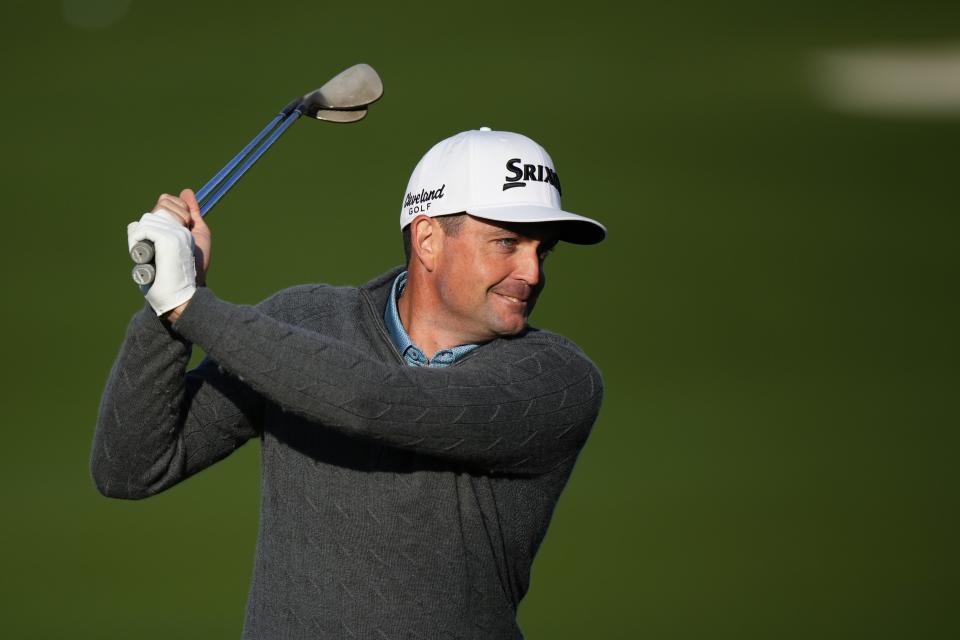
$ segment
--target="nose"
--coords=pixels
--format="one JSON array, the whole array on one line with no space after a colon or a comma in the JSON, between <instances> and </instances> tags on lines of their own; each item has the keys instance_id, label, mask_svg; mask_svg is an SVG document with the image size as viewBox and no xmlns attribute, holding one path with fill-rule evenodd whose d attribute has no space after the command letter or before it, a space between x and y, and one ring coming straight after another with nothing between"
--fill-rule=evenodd
<instances>
[{"instance_id":1,"label":"nose","mask_svg":"<svg viewBox=\"0 0 960 640\"><path fill-rule=\"evenodd\" d=\"M517 252L517 260L514 272L514 277L524 282L532 288L536 288L540 283L542 279L542 263L536 247L534 243L530 243L521 251Z\"/></svg>"}]
</instances>

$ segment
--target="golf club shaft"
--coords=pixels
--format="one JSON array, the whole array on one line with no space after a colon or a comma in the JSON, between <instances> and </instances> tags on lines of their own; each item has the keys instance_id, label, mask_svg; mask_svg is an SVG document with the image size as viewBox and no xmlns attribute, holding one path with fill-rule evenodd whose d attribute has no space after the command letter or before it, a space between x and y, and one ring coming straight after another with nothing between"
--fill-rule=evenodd
<instances>
[{"instance_id":1,"label":"golf club shaft","mask_svg":"<svg viewBox=\"0 0 960 640\"><path fill-rule=\"evenodd\" d=\"M236 183L274 143L301 115L301 111L296 109L286 117L280 125L274 129L265 142L240 164L239 168L204 202L200 204L200 216L205 216L212 208Z\"/></svg>"},{"instance_id":2,"label":"golf club shaft","mask_svg":"<svg viewBox=\"0 0 960 640\"><path fill-rule=\"evenodd\" d=\"M198 202L203 201L216 186L252 151L269 132L275 128L277 124L283 120L285 115L282 111L266 126L237 154L195 194Z\"/></svg>"},{"instance_id":3,"label":"golf club shaft","mask_svg":"<svg viewBox=\"0 0 960 640\"><path fill-rule=\"evenodd\" d=\"M205 216L213 207L300 116L302 111L296 109L284 117L284 111L279 114L239 153L196 193L201 216ZM155 269L151 263L154 257L153 243L148 240L137 242L129 253L136 264L133 271L133 278L138 285L145 285L151 284L155 276ZM269 133L267 140L251 154L255 147ZM221 186L207 199L203 201L217 185ZM235 172L224 183L224 178L236 168Z\"/></svg>"}]
</instances>

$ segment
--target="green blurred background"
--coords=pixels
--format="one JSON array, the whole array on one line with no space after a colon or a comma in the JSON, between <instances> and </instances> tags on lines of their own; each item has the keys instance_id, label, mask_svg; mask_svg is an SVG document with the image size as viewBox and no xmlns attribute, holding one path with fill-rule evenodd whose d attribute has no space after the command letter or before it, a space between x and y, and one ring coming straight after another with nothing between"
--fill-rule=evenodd
<instances>
[{"instance_id":1,"label":"green blurred background","mask_svg":"<svg viewBox=\"0 0 960 640\"><path fill-rule=\"evenodd\" d=\"M898 113L838 108L823 84L830 52L876 47L949 49L959 43L960 4L943 2L511 3L277 3L6 0L0 8L4 132L2 158L5 451L2 468L3 636L13 638L236 638L241 629L256 536L259 473L256 441L188 482L142 503L101 498L89 478L88 459L100 392L129 317L143 302L130 280L124 225L150 208L160 192L200 186L285 103L357 61L373 64L385 81L386 95L360 125L297 124L209 217L216 241L210 285L225 300L252 304L284 286L305 282L359 284L401 261L397 215L410 170L434 141L482 125L526 133L548 148L563 178L566 208L604 221L611 235L600 247L563 247L549 260L550 282L533 322L572 337L600 365L607 383L606 403L541 549L519 618L528 638L959 638L958 488L957 189L958 108Z\"/></svg>"}]
</instances>

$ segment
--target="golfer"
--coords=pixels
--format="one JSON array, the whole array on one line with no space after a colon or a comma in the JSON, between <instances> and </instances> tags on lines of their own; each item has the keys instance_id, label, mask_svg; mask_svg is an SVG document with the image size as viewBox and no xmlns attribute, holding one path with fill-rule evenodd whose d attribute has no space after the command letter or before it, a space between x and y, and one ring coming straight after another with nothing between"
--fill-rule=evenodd
<instances>
[{"instance_id":1,"label":"golfer","mask_svg":"<svg viewBox=\"0 0 960 640\"><path fill-rule=\"evenodd\" d=\"M408 262L358 288L310 285L287 288L254 307L227 303L204 284L212 240L191 191L161 196L155 209L128 227L128 244L150 239L156 247L156 281L144 292L148 305L133 317L102 397L90 464L95 484L105 496L135 500L157 494L226 457L252 437L260 440L262 461L261 510L255 562L243 638L522 639L515 613L529 586L531 566L557 502L601 407L602 377L593 363L570 340L527 324L544 284L544 262L558 241L593 245L607 234L599 222L561 210L561 182L547 151L525 136L483 128L458 134L430 148L412 173L399 216ZM196 369L185 371L194 343L208 355Z\"/></svg>"}]
</instances>

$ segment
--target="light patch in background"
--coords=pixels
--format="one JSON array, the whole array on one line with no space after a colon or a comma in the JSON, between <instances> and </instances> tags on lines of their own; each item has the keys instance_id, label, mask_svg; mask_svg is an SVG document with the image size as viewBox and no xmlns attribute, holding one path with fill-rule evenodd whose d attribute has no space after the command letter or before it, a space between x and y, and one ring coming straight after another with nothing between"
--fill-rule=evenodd
<instances>
[{"instance_id":1,"label":"light patch in background","mask_svg":"<svg viewBox=\"0 0 960 640\"><path fill-rule=\"evenodd\" d=\"M840 50L821 52L815 56L815 87L819 96L829 108L854 113L902 117L960 117L960 43L935 47L919 48L893 47Z\"/></svg>"},{"instance_id":2,"label":"light patch in background","mask_svg":"<svg viewBox=\"0 0 960 640\"><path fill-rule=\"evenodd\" d=\"M110 26L120 21L127 13L131 4L130 0L63 0L62 5L63 17L66 23L74 27L85 29L102 29Z\"/></svg>"}]
</instances>

